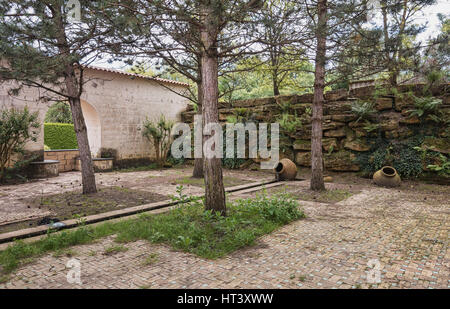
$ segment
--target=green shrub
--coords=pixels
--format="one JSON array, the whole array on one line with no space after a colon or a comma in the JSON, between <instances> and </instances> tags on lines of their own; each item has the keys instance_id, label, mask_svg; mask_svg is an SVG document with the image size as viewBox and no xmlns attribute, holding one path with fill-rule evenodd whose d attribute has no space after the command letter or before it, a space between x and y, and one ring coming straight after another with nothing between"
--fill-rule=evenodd
<instances>
[{"instance_id":1,"label":"green shrub","mask_svg":"<svg viewBox=\"0 0 450 309\"><path fill-rule=\"evenodd\" d=\"M22 110L10 109L3 109L0 113L0 181L2 181L5 175L6 168L11 162L12 155L16 153L23 153L24 149L23 148L26 142L30 140L35 142L39 133L37 129L39 128L38 115L37 113L30 113L27 107ZM24 162L17 161L14 165L20 165Z\"/></svg>"},{"instance_id":2,"label":"green shrub","mask_svg":"<svg viewBox=\"0 0 450 309\"><path fill-rule=\"evenodd\" d=\"M171 131L175 123L176 122L166 119L162 113L157 120L153 121L147 118L143 124L143 128L142 135L152 142L155 149L156 155L156 160L159 165L162 166L166 163L168 155L173 139L171 135Z\"/></svg>"},{"instance_id":3,"label":"green shrub","mask_svg":"<svg viewBox=\"0 0 450 309\"><path fill-rule=\"evenodd\" d=\"M377 111L374 109L374 105L372 102L368 102L360 101L359 100L352 103L351 108L352 113L358 117L356 121L357 124L360 120L368 120L372 114L373 114Z\"/></svg>"},{"instance_id":4,"label":"green shrub","mask_svg":"<svg viewBox=\"0 0 450 309\"><path fill-rule=\"evenodd\" d=\"M412 117L416 116L423 121L428 116L432 120L438 123L442 121L442 114L439 108L442 104L442 100L432 97L419 97L413 96L414 102L414 109L409 110L409 116Z\"/></svg>"},{"instance_id":5,"label":"green shrub","mask_svg":"<svg viewBox=\"0 0 450 309\"><path fill-rule=\"evenodd\" d=\"M44 143L53 150L56 149L77 149L78 147L77 140L73 124L51 123L44 123Z\"/></svg>"},{"instance_id":6,"label":"green shrub","mask_svg":"<svg viewBox=\"0 0 450 309\"><path fill-rule=\"evenodd\" d=\"M371 151L364 153L358 153L357 156L356 162L362 169L362 171L369 175L373 175L376 171L380 170L383 166L389 165L394 167L403 178L414 178L419 176L423 171L422 156L416 149L416 147L420 146L423 140L423 137L419 135L402 141L392 141L381 138L378 138L372 141Z\"/></svg>"}]
</instances>

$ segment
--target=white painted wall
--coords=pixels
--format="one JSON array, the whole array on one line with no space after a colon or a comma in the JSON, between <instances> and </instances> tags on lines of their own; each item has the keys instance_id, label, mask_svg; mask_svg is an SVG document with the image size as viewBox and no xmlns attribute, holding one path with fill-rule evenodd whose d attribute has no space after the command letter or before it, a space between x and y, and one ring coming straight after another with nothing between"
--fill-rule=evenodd
<instances>
[{"instance_id":1,"label":"white painted wall","mask_svg":"<svg viewBox=\"0 0 450 309\"><path fill-rule=\"evenodd\" d=\"M102 146L101 141L101 123L100 118L97 112L94 107L85 101L81 99L81 106L87 129L90 149L93 157L96 157L99 153L101 146Z\"/></svg>"},{"instance_id":2,"label":"white painted wall","mask_svg":"<svg viewBox=\"0 0 450 309\"><path fill-rule=\"evenodd\" d=\"M179 120L181 112L187 108L188 100L164 87L169 87L178 92L186 91L186 86L167 84L163 87L157 82L147 79L91 69L85 69L85 80L89 80L85 86L84 93L82 97L82 107L87 126L92 154L97 155L100 148L112 148L117 150L119 159L140 158L154 158L153 146L143 137L140 129L145 118L156 119L162 112L168 119ZM8 108L12 107L21 108L28 105L31 111L38 111L42 124L46 113L51 103L39 103L38 99L42 91L35 88L27 88L16 98L8 95L7 91L11 84L3 83L0 87L0 108ZM38 140L39 141L26 144L26 150L42 150L44 143L43 125Z\"/></svg>"}]
</instances>

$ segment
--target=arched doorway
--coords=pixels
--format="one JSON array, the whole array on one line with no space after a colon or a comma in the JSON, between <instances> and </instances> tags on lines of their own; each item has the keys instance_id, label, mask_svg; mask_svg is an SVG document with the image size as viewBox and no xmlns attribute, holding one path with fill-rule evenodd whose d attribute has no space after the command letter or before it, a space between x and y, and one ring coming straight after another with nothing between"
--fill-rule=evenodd
<instances>
[{"instance_id":1,"label":"arched doorway","mask_svg":"<svg viewBox=\"0 0 450 309\"><path fill-rule=\"evenodd\" d=\"M93 157L97 157L99 153L101 146L101 125L99 116L97 112L93 106L85 101L81 99L81 105L83 114L87 128L88 137L89 141L90 149Z\"/></svg>"},{"instance_id":2,"label":"arched doorway","mask_svg":"<svg viewBox=\"0 0 450 309\"><path fill-rule=\"evenodd\" d=\"M70 107L67 102L58 102L50 106L46 114L44 123L45 125L44 135L45 144L48 148L45 150L50 150L77 149L77 144L76 137L72 122ZM101 147L101 128L100 119L97 112L94 107L85 101L81 100L81 105L83 114L87 128L89 143L91 151L93 157L96 157Z\"/></svg>"}]
</instances>

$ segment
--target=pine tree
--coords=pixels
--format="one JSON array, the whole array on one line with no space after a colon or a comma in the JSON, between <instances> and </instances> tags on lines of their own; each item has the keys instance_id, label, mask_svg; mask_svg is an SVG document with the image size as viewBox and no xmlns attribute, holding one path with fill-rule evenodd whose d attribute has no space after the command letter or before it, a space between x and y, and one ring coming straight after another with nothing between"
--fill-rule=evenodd
<instances>
[{"instance_id":1,"label":"pine tree","mask_svg":"<svg viewBox=\"0 0 450 309\"><path fill-rule=\"evenodd\" d=\"M233 59L245 51L251 42L249 38L255 28L249 22L248 15L263 3L259 0L237 1L201 0L190 1L172 0L143 0L139 1L126 1L119 6L127 18L135 18L133 22L138 32L134 32L135 40L130 44L131 38L128 42L129 51L112 50L118 56L126 54L138 57L142 55L160 57L175 70L184 75L189 72L191 80L200 80L198 97L201 104L204 127L210 123L219 123L218 114L218 107L219 91L218 87L219 67L219 59ZM203 159L203 168L205 183L205 208L225 214L226 210L225 193L222 172L222 159L217 157L209 158L205 155ZM210 135L203 135L203 140L209 139L215 132ZM183 57L185 50L190 52Z\"/></svg>"},{"instance_id":2,"label":"pine tree","mask_svg":"<svg viewBox=\"0 0 450 309\"><path fill-rule=\"evenodd\" d=\"M322 140L323 130L322 126L323 116L324 94L325 88L337 82L331 78L335 73L338 66L340 50L352 43L351 39L355 33L354 28L360 26L365 20L366 6L365 0L322 0L314 1L304 0L300 5L304 14L304 19L309 26L309 31L305 32L303 39L301 42L307 49L312 47L315 66L314 94L312 110L311 157L311 167L312 175L310 184L311 190L324 190L323 171L324 166L322 148Z\"/></svg>"},{"instance_id":3,"label":"pine tree","mask_svg":"<svg viewBox=\"0 0 450 309\"><path fill-rule=\"evenodd\" d=\"M0 66L0 77L4 80L16 80L20 85L10 91L16 96L24 86L35 87L44 90L40 99L58 101L67 100L70 106L79 148L82 170L83 193L96 193L96 184L86 126L82 112L80 98L84 89L84 66L99 58L105 44L101 38L107 35L109 31L95 16L104 4L100 1L86 1L81 8L81 22L70 18L77 17L77 8L64 7L64 0L31 1L27 0L5 1L0 2L0 31L2 35L0 39L0 47L2 60ZM68 12L76 14L69 17Z\"/></svg>"}]
</instances>

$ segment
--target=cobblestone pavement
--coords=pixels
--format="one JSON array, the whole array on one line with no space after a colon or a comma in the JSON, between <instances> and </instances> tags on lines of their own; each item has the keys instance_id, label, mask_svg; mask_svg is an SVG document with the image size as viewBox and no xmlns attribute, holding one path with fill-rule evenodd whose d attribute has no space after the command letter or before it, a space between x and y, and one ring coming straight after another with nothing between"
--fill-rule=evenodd
<instances>
[{"instance_id":1,"label":"cobblestone pavement","mask_svg":"<svg viewBox=\"0 0 450 309\"><path fill-rule=\"evenodd\" d=\"M29 207L26 200L30 198L76 190L81 190L81 172L65 172L54 178L45 179L17 185L8 185L0 186L0 224L8 222L40 218L51 215L49 211L42 209ZM189 167L171 169L136 172L118 172L102 173L96 174L96 179L98 186L120 186L133 189L158 193L163 195L176 194L176 189L177 185L174 181L178 179L192 175L192 168ZM224 176L246 180L251 182L274 177L267 172L257 171L242 171L228 170L224 172ZM186 194L198 194L204 192L200 186L184 185Z\"/></svg>"},{"instance_id":2,"label":"cobblestone pavement","mask_svg":"<svg viewBox=\"0 0 450 309\"><path fill-rule=\"evenodd\" d=\"M259 239L255 246L237 251L219 260L206 260L190 254L174 251L165 245L153 245L143 240L125 244L129 251L108 255L104 254L106 249L114 244L114 237L105 238L93 244L73 247L72 251L81 264L81 285L67 282L66 276L69 270L66 265L70 257L56 257L52 254L48 254L20 268L10 276L6 283L0 284L1 288L250 288L450 288L450 255L448 251L449 213L448 187L427 185L410 188L404 184L400 190L379 188L367 185L356 194L339 203L300 202L308 218L293 223ZM296 186L306 188L308 181L292 183L286 190L295 190ZM349 184L327 184L329 188L349 188ZM378 269L380 283L370 283L367 278L377 280ZM148 262L151 254L153 258Z\"/></svg>"}]
</instances>

